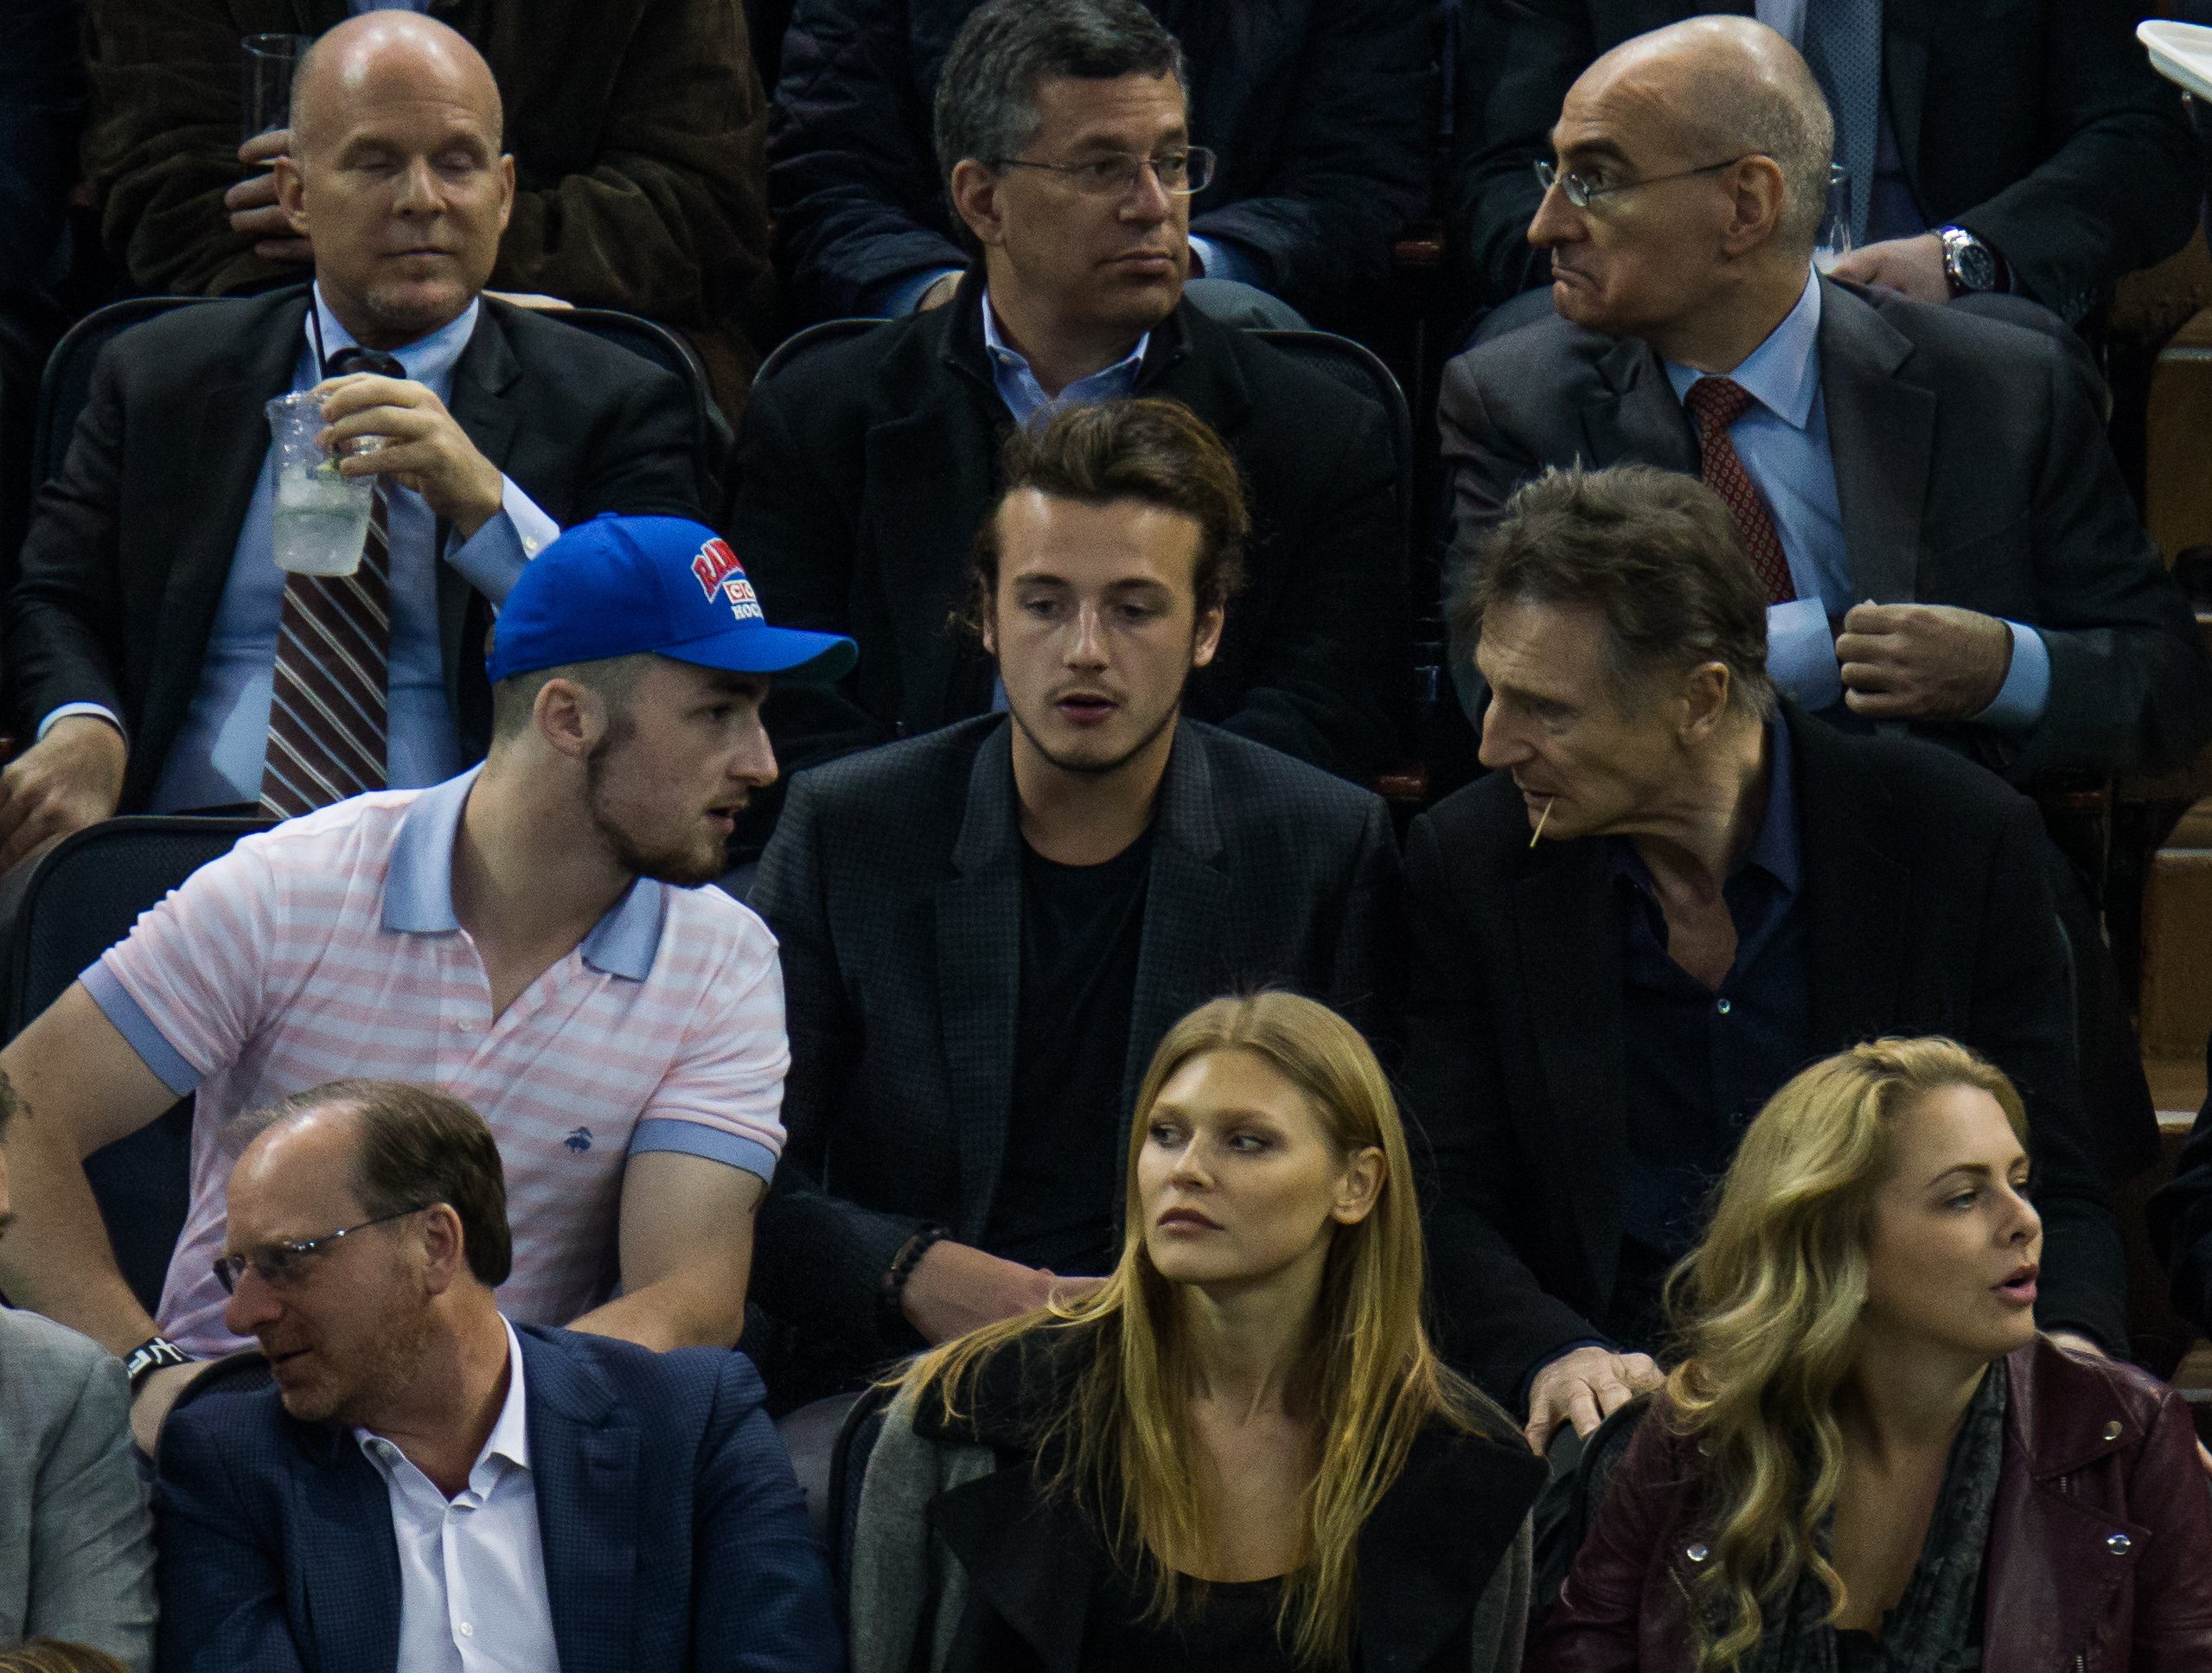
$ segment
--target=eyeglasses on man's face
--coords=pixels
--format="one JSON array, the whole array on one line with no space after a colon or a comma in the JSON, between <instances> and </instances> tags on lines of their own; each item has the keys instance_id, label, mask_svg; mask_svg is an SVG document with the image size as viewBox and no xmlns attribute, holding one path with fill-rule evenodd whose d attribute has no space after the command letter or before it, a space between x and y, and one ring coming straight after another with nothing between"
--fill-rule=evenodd
<instances>
[{"instance_id":1,"label":"eyeglasses on man's face","mask_svg":"<svg viewBox=\"0 0 2212 1673\"><path fill-rule=\"evenodd\" d=\"M318 1255L328 1254L340 1241L358 1231L406 1217L435 1204L424 1204L304 1241L268 1242L249 1251L221 1255L213 1261L214 1271L225 1293L234 1294L237 1282L249 1267L268 1286L281 1288L300 1281Z\"/></svg>"},{"instance_id":2,"label":"eyeglasses on man's face","mask_svg":"<svg viewBox=\"0 0 2212 1673\"><path fill-rule=\"evenodd\" d=\"M1124 196L1135 190L1148 169L1169 195L1188 195L1204 189L1213 179L1217 161L1216 153L1202 146L1166 150L1148 156L1111 152L1081 163L1063 164L1012 158L995 159L992 167L1033 169L1062 176L1084 195L1104 198Z\"/></svg>"},{"instance_id":3,"label":"eyeglasses on man's face","mask_svg":"<svg viewBox=\"0 0 2212 1673\"><path fill-rule=\"evenodd\" d=\"M1556 185L1571 205L1579 209L1588 209L1594 201L1649 186L1689 178L1731 168L1750 157L1767 155L1756 151L1665 175L1618 182L1572 171L1561 171L1553 162L1539 158L1533 163L1534 171L1543 190L1548 194Z\"/></svg>"}]
</instances>

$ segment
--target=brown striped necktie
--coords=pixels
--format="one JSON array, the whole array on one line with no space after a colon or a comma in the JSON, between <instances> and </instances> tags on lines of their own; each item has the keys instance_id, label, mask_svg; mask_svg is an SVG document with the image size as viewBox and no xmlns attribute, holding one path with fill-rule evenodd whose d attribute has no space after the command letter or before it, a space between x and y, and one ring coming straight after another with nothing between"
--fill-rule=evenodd
<instances>
[{"instance_id":1,"label":"brown striped necktie","mask_svg":"<svg viewBox=\"0 0 2212 1673\"><path fill-rule=\"evenodd\" d=\"M387 675L390 632L389 553L385 487L378 482L361 563L354 574L339 578L287 574L274 670L270 729L259 802L280 818L295 816L387 784Z\"/></svg>"}]
</instances>

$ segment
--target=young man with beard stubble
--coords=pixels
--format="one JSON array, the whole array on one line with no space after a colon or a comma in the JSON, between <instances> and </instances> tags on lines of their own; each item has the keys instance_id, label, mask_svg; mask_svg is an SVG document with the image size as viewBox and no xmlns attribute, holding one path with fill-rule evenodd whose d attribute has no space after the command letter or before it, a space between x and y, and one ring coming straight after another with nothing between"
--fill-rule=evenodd
<instances>
[{"instance_id":1,"label":"young man with beard stubble","mask_svg":"<svg viewBox=\"0 0 2212 1673\"><path fill-rule=\"evenodd\" d=\"M838 1387L900 1352L1044 1303L1058 1285L1108 1271L1121 1245L1126 1121L1142 1070L1167 1027L1205 999L1275 984L1330 1004L1373 1037L1392 1018L1399 958L1398 864L1387 809L1378 797L1273 750L1184 716L1186 684L1214 657L1233 598L1248 518L1234 460L1216 434L1180 403L1142 399L1070 408L1011 437L1004 457L1005 489L975 542L971 616L1003 686L1006 710L799 774L750 897L778 938L792 1018L786 1165L763 1207L754 1299L786 1328L766 1372L779 1401Z\"/></svg>"},{"instance_id":2,"label":"young man with beard stubble","mask_svg":"<svg viewBox=\"0 0 2212 1673\"><path fill-rule=\"evenodd\" d=\"M604 516L553 542L522 572L502 611L489 661L496 710L485 765L430 789L367 794L247 839L161 904L0 1055L25 1109L6 1134L6 1162L21 1187L18 1226L0 1249L0 1284L11 1299L84 1331L131 1363L136 1430L147 1447L198 1358L235 1349L211 1262L224 1238L225 1125L239 1113L345 1076L433 1083L478 1108L501 1144L516 1230L514 1273L499 1294L510 1316L667 1347L736 1342L751 1255L752 1210L783 1142L778 1109L788 1056L775 947L758 918L707 884L745 799L777 770L758 713L772 677L836 677L853 656L850 641L770 628L731 549L701 526L678 518ZM155 1323L118 1273L80 1161L196 1090L191 1206Z\"/></svg>"}]
</instances>

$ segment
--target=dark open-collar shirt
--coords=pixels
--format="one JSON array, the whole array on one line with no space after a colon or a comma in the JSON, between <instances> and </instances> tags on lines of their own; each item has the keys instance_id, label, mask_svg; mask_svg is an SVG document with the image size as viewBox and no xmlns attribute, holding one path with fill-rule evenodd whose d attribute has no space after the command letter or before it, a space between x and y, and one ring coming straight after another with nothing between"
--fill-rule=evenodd
<instances>
[{"instance_id":1,"label":"dark open-collar shirt","mask_svg":"<svg viewBox=\"0 0 2212 1673\"><path fill-rule=\"evenodd\" d=\"M1612 838L1613 880L1621 903L1625 980L1622 1012L1628 1099L1621 1215L1624 1238L1613 1302L1598 1323L1621 1346L1648 1351L1659 1336L1659 1292L1666 1271L1697 1241L1709 1199L1747 1126L1774 1092L1804 1063L1810 1048L1811 999L1795 785L1787 731L1777 717L1766 726L1770 769L1767 808L1753 840L1726 880L1722 892L1738 935L1735 960L1717 989L1710 990L1669 955L1666 923L1647 867L1631 839Z\"/></svg>"}]
</instances>

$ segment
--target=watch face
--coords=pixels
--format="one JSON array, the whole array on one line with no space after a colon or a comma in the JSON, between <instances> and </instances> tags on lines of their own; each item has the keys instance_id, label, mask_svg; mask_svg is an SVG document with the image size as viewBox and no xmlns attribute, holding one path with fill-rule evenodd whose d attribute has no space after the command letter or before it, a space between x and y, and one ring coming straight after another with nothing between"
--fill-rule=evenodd
<instances>
[{"instance_id":1,"label":"watch face","mask_svg":"<svg viewBox=\"0 0 2212 1673\"><path fill-rule=\"evenodd\" d=\"M1947 240L1947 254L1950 268L1958 284L1969 291L1985 291L1993 288L1996 279L1995 259L1986 247L1969 239L1959 238Z\"/></svg>"}]
</instances>

